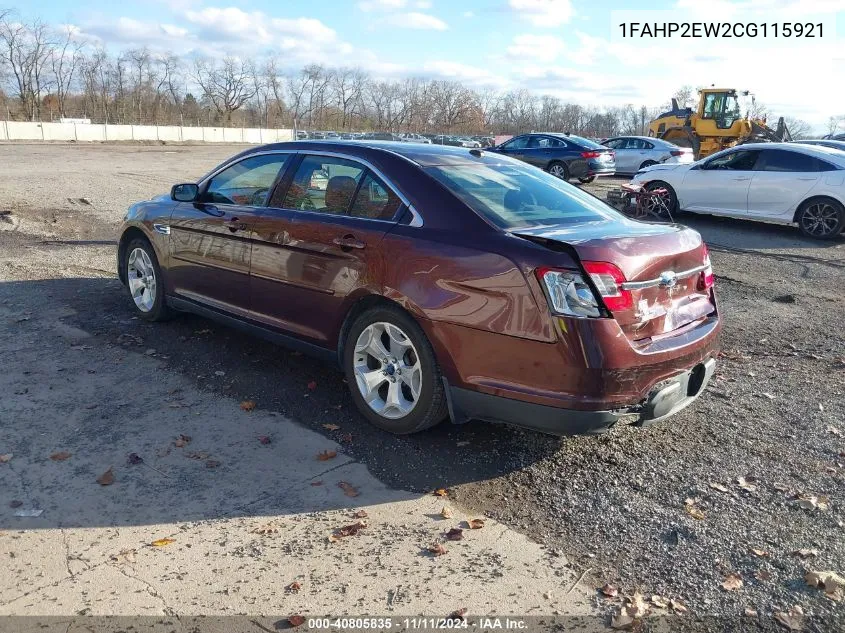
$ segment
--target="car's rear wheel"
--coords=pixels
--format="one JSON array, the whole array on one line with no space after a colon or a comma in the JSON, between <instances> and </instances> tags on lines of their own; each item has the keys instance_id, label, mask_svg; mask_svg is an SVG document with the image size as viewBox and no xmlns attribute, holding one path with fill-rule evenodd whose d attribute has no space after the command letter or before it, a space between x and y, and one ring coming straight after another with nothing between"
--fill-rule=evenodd
<instances>
[{"instance_id":1,"label":"car's rear wheel","mask_svg":"<svg viewBox=\"0 0 845 633\"><path fill-rule=\"evenodd\" d=\"M406 313L400 309L385 305L369 309L356 318L345 339L343 365L352 397L360 412L375 426L396 434L408 434L424 430L442 421L447 415L446 395L439 368L431 345L419 325Z\"/></svg>"},{"instance_id":2,"label":"car's rear wheel","mask_svg":"<svg viewBox=\"0 0 845 633\"><path fill-rule=\"evenodd\" d=\"M548 165L547 170L550 174L566 181L570 180L569 179L569 171L565 163L558 161L554 161Z\"/></svg>"},{"instance_id":3,"label":"car's rear wheel","mask_svg":"<svg viewBox=\"0 0 845 633\"><path fill-rule=\"evenodd\" d=\"M640 165L639 169L641 170L654 165L659 164L655 161L651 160L646 160Z\"/></svg>"},{"instance_id":4,"label":"car's rear wheel","mask_svg":"<svg viewBox=\"0 0 845 633\"><path fill-rule=\"evenodd\" d=\"M149 321L160 321L171 317L171 312L165 303L163 279L154 249L146 239L137 238L131 241L125 249L126 258L125 265L127 287L134 306L139 317Z\"/></svg>"},{"instance_id":5,"label":"car's rear wheel","mask_svg":"<svg viewBox=\"0 0 845 633\"><path fill-rule=\"evenodd\" d=\"M841 233L845 227L845 206L832 199L825 198L807 201L802 206L798 213L798 224L802 233L810 238L825 240L832 239Z\"/></svg>"},{"instance_id":6,"label":"car's rear wheel","mask_svg":"<svg viewBox=\"0 0 845 633\"><path fill-rule=\"evenodd\" d=\"M592 182L596 179L596 175L591 175L593 176L585 177L579 177L578 179L580 183L584 184L588 184Z\"/></svg>"},{"instance_id":7,"label":"car's rear wheel","mask_svg":"<svg viewBox=\"0 0 845 633\"><path fill-rule=\"evenodd\" d=\"M654 192L657 190L664 190L664 193L646 198L643 204L643 213L663 219L671 220L677 208L677 195L673 188L667 183L663 181L652 181L645 186L645 189L650 192Z\"/></svg>"}]
</instances>

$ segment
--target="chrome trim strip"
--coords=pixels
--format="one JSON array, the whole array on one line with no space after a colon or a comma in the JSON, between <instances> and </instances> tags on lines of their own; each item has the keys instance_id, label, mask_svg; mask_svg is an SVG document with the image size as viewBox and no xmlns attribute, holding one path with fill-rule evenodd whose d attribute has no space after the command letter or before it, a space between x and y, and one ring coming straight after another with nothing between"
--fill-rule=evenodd
<instances>
[{"instance_id":1,"label":"chrome trim strip","mask_svg":"<svg viewBox=\"0 0 845 633\"><path fill-rule=\"evenodd\" d=\"M407 198L394 183L368 161L357 156L344 153L325 150L295 149L284 150L278 149L252 153L236 162L230 162L204 177L198 184L202 188L206 182L224 170L242 161L256 156L278 154L302 154L333 157L358 162L374 173L389 187L411 211L413 219L410 225L417 227L423 226L423 219ZM395 223L396 219L388 220L383 220L372 218L359 218L355 216L343 216L364 220L379 222ZM366 146L369 149L383 149ZM264 206L259 208L273 208Z\"/></svg>"},{"instance_id":2,"label":"chrome trim strip","mask_svg":"<svg viewBox=\"0 0 845 633\"><path fill-rule=\"evenodd\" d=\"M633 282L625 282L620 285L623 290L632 290L649 288L659 286L661 285L661 279L659 276L658 278L645 281ZM688 270L676 273L674 277L676 280L685 279L703 271L707 268L706 264Z\"/></svg>"},{"instance_id":3,"label":"chrome trim strip","mask_svg":"<svg viewBox=\"0 0 845 633\"><path fill-rule=\"evenodd\" d=\"M170 235L171 230L169 225L161 224L155 223L157 224L153 224L153 229L157 232L164 235Z\"/></svg>"}]
</instances>

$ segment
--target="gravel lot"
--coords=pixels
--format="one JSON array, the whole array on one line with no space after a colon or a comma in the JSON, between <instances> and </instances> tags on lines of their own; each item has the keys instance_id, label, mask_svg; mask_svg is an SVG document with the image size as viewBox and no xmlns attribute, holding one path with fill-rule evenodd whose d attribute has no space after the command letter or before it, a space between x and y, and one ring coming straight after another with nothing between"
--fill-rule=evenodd
<instances>
[{"instance_id":1,"label":"gravel lot","mask_svg":"<svg viewBox=\"0 0 845 633\"><path fill-rule=\"evenodd\" d=\"M255 400L259 412L276 412L327 438L391 489L419 493L447 487L453 502L519 531L544 547L543 565L552 565L557 556L570 562L569 575L586 573L582 584L591 590L610 582L625 596L637 591L680 600L689 608L685 623L712 616L737 616L764 627L773 614L801 606L808 630L843 630L843 607L803 581L807 570L845 572L845 332L845 238L824 244L803 239L793 228L685 215L680 220L699 230L710 245L725 324L720 365L707 394L672 420L647 429L621 427L604 436L560 439L491 424L443 425L419 436L395 438L373 429L355 414L340 374L320 363L190 315L156 326L132 321L128 300L114 278L114 232L128 203L166 191L173 182L197 177L240 148L232 146L0 145L0 214L0 255L0 304L7 333L39 315L41 302L71 306L61 323L92 335L92 346L117 345L122 335L140 336L156 353L155 384L177 381L223 401ZM588 595L600 611L612 611L620 600ZM588 187L599 196L621 180L604 180ZM524 606L551 613L551 608L531 596ZM89 368L108 375L107 354ZM742 587L722 588L732 573L741 576ZM121 427L109 429L109 443L121 443ZM15 424L10 411L1 407L2 425ZM815 495L815 503L796 501L797 495ZM226 442L223 429L209 441ZM754 609L761 620L744 613Z\"/></svg>"}]
</instances>

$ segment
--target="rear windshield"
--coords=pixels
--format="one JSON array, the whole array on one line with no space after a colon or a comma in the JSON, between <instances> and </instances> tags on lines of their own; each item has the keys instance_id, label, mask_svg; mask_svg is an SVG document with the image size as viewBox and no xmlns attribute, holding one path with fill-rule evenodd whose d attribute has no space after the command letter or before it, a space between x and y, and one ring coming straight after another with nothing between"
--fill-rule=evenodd
<instances>
[{"instance_id":1,"label":"rear windshield","mask_svg":"<svg viewBox=\"0 0 845 633\"><path fill-rule=\"evenodd\" d=\"M607 147L591 140L586 138L573 135L569 135L565 137L567 140L571 140L583 147L589 149L594 149L607 150Z\"/></svg>"},{"instance_id":2,"label":"rear windshield","mask_svg":"<svg viewBox=\"0 0 845 633\"><path fill-rule=\"evenodd\" d=\"M622 219L622 215L595 197L560 179L536 168L519 164L504 163L500 164L465 164L432 166L425 170L474 210L495 225L507 230L519 228L552 225L569 225L595 221Z\"/></svg>"}]
</instances>

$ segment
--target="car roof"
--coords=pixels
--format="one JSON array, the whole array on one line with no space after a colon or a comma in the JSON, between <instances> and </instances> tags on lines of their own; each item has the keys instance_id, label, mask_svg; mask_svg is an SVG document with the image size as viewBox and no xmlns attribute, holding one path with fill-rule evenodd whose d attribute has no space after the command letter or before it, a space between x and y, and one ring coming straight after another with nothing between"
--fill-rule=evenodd
<instances>
[{"instance_id":1,"label":"car roof","mask_svg":"<svg viewBox=\"0 0 845 633\"><path fill-rule=\"evenodd\" d=\"M308 152L309 151L337 151L349 154L360 154L361 158L365 158L369 152L378 151L403 158L422 167L449 164L477 164L481 162L489 164L511 163L515 160L500 154L477 149L422 143L394 141L359 140L336 141L326 140L301 140L303 141L283 142L259 146L243 152L240 156L246 156L254 153L281 150Z\"/></svg>"},{"instance_id":2,"label":"car roof","mask_svg":"<svg viewBox=\"0 0 845 633\"><path fill-rule=\"evenodd\" d=\"M829 162L833 162L841 167L845 167L845 155L842 150L819 145L813 145L790 142L783 142L771 143L765 142L763 143L755 143L735 146L717 153L720 154L742 149L749 150L757 150L764 151L778 149L786 150L810 155ZM709 158L717 154L712 154Z\"/></svg>"}]
</instances>

